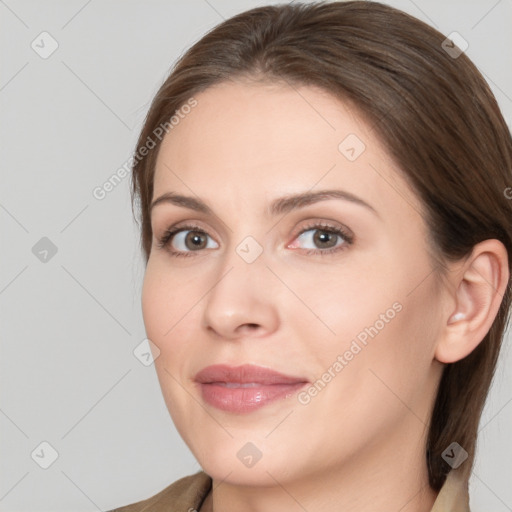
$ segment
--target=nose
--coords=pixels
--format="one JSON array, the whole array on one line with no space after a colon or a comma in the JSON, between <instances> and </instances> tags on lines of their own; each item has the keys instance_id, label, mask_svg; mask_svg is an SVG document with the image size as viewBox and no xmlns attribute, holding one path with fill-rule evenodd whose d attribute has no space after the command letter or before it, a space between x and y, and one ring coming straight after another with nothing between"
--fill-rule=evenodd
<instances>
[{"instance_id":1,"label":"nose","mask_svg":"<svg viewBox=\"0 0 512 512\"><path fill-rule=\"evenodd\" d=\"M263 253L255 261L248 263L233 249L223 260L214 283L204 302L203 321L203 327L221 339L232 340L249 337L258 337L270 334L278 328L279 322L278 305L276 301L279 294L273 292L273 288L278 285L278 281L266 265Z\"/></svg>"}]
</instances>

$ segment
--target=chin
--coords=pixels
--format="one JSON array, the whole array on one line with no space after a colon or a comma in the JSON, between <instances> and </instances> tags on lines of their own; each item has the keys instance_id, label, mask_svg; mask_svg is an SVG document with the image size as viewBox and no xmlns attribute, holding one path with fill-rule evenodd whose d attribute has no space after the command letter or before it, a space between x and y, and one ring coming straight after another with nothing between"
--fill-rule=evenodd
<instances>
[{"instance_id":1,"label":"chin","mask_svg":"<svg viewBox=\"0 0 512 512\"><path fill-rule=\"evenodd\" d=\"M243 486L255 486L259 487L272 486L276 486L276 480L280 482L286 479L289 475L285 475L286 469L278 466L280 464L266 464L261 460L252 467L246 467L241 464L226 463L226 461L220 461L216 463L214 461L204 464L200 463L201 467L211 478L224 484Z\"/></svg>"},{"instance_id":2,"label":"chin","mask_svg":"<svg viewBox=\"0 0 512 512\"><path fill-rule=\"evenodd\" d=\"M275 481L272 476L278 480L289 478L290 466L285 462L290 459L283 454L276 453L276 449L269 442L265 444L264 440L247 441L251 436L244 435L222 440L218 439L204 439L200 442L191 442L190 438L186 441L189 448L205 473L215 480L235 485L260 486L270 485L275 486Z\"/></svg>"}]
</instances>

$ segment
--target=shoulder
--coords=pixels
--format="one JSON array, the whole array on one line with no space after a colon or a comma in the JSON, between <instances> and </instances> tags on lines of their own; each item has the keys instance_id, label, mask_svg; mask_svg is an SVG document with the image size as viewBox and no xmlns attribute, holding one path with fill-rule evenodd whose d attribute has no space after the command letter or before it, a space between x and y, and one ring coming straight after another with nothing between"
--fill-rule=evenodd
<instances>
[{"instance_id":1,"label":"shoulder","mask_svg":"<svg viewBox=\"0 0 512 512\"><path fill-rule=\"evenodd\" d=\"M158 493L144 500L117 508L107 512L167 512L170 510L182 510L185 512L189 509L199 509L204 499L210 490L212 481L210 477L201 470L197 473L181 478L168 486Z\"/></svg>"}]
</instances>

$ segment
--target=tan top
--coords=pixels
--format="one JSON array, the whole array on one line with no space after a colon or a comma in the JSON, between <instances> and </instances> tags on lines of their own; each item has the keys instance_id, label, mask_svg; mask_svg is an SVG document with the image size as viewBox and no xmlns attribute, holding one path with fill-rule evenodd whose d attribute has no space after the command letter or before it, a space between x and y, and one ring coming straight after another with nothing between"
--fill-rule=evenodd
<instances>
[{"instance_id":1,"label":"tan top","mask_svg":"<svg viewBox=\"0 0 512 512\"><path fill-rule=\"evenodd\" d=\"M187 476L176 481L158 493L148 499L112 510L107 512L169 512L180 511L199 512L202 504L211 489L212 480L206 473L200 471L192 475ZM468 488L467 482L462 479L460 472L452 470L448 475L446 480L438 495L431 512L470 512Z\"/></svg>"}]
</instances>

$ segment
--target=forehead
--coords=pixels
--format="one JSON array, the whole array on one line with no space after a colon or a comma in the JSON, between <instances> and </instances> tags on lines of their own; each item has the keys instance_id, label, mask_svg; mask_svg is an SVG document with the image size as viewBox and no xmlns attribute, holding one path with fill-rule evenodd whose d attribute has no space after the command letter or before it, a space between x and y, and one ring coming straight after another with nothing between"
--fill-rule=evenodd
<instances>
[{"instance_id":1,"label":"forehead","mask_svg":"<svg viewBox=\"0 0 512 512\"><path fill-rule=\"evenodd\" d=\"M362 120L353 108L317 87L280 84L237 82L222 82L194 96L197 103L165 137L160 148L155 170L154 197L170 190L190 194L220 202L237 197L248 201L329 186L338 186L358 195L378 207L384 208L401 196L406 209L419 204L369 125Z\"/></svg>"}]
</instances>

